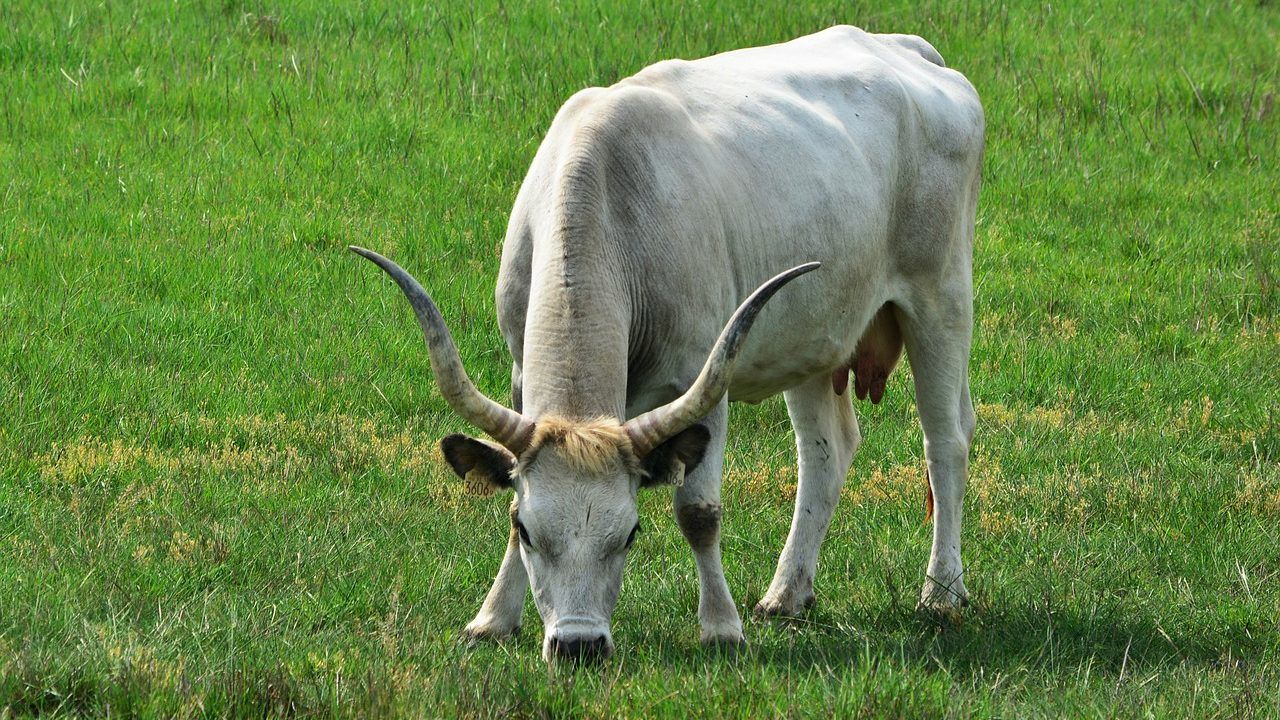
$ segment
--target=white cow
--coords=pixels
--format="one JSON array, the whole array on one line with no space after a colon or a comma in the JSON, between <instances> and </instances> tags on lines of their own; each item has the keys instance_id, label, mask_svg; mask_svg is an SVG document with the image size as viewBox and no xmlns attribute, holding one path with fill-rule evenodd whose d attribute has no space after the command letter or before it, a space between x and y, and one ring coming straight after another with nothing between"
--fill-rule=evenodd
<instances>
[{"instance_id":1,"label":"white cow","mask_svg":"<svg viewBox=\"0 0 1280 720\"><path fill-rule=\"evenodd\" d=\"M641 486L672 483L677 521L694 552L700 577L699 615L704 643L742 642L742 623L722 570L719 542L721 480L728 400L756 402L783 392L799 447L799 483L793 521L771 585L755 609L762 615L795 615L811 604L818 553L861 435L846 392L851 371L857 395L878 401L904 344L911 360L935 513L932 547L920 603L948 609L966 602L960 551L962 498L975 419L967 383L972 323L972 247L985 127L975 89L922 39L839 26L786 43L730 52L695 61L665 60L609 87L579 91L559 111L525 178L511 215L497 288L498 321L513 358L513 410L492 402L471 386L438 311L416 281L386 258L356 248L393 276L413 302L428 341L435 376L451 406L498 441L491 443L455 434L441 443L453 470L471 482L514 489L511 538L499 574L467 634L501 639L518 629L526 588L531 587L545 628L544 657L602 657L612 651L609 622L621 584L623 561L638 529L636 495ZM748 293L780 270L810 260L823 267L761 306L784 283L816 265L801 266L774 278L742 305L722 333L721 326Z\"/></svg>"}]
</instances>

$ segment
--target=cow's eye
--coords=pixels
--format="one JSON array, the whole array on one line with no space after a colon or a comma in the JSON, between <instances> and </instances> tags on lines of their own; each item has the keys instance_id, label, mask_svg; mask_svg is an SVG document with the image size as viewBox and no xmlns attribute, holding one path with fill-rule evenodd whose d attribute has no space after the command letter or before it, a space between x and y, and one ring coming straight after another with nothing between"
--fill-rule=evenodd
<instances>
[{"instance_id":1,"label":"cow's eye","mask_svg":"<svg viewBox=\"0 0 1280 720\"><path fill-rule=\"evenodd\" d=\"M521 541L525 546L531 548L532 544L527 530L523 524L517 520L514 522Z\"/></svg>"},{"instance_id":2,"label":"cow's eye","mask_svg":"<svg viewBox=\"0 0 1280 720\"><path fill-rule=\"evenodd\" d=\"M627 538L625 545L625 549L629 549L634 543L639 532L641 528L640 524L637 522Z\"/></svg>"}]
</instances>

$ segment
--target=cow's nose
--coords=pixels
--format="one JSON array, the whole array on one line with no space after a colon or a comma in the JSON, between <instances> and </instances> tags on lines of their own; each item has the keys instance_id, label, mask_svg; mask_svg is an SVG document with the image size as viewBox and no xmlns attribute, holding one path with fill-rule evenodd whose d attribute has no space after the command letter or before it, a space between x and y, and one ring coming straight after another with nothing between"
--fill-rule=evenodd
<instances>
[{"instance_id":1,"label":"cow's nose","mask_svg":"<svg viewBox=\"0 0 1280 720\"><path fill-rule=\"evenodd\" d=\"M603 635L596 636L564 638L560 637L552 637L549 643L550 653L554 658L582 663L593 663L601 661L608 657L611 651L607 638Z\"/></svg>"}]
</instances>

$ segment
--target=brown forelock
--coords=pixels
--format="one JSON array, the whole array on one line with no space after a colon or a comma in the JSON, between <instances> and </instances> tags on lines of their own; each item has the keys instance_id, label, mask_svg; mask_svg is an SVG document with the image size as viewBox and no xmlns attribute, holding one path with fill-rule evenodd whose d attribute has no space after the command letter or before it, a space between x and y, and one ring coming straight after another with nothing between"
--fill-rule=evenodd
<instances>
[{"instance_id":1,"label":"brown forelock","mask_svg":"<svg viewBox=\"0 0 1280 720\"><path fill-rule=\"evenodd\" d=\"M640 473L639 462L634 453L630 439L623 427L616 419L604 417L586 420L570 420L554 416L538 419L529 446L521 455L521 466L527 466L544 447L555 447L563 458L574 468L587 473L601 473L609 469L614 462L621 462L628 472L634 474Z\"/></svg>"}]
</instances>

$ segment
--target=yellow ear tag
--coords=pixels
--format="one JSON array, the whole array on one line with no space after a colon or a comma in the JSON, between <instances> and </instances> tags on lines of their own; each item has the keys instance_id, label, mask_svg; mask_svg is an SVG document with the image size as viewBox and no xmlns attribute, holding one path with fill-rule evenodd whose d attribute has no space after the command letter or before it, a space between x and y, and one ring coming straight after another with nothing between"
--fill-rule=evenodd
<instances>
[{"instance_id":1,"label":"yellow ear tag","mask_svg":"<svg viewBox=\"0 0 1280 720\"><path fill-rule=\"evenodd\" d=\"M464 487L466 492L471 495L486 496L492 495L495 491L494 485L483 472L473 468L467 472L464 478Z\"/></svg>"}]
</instances>

